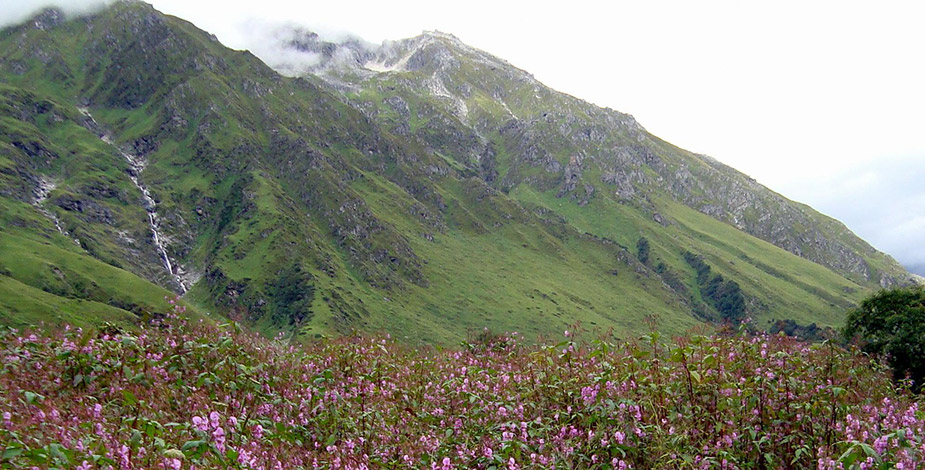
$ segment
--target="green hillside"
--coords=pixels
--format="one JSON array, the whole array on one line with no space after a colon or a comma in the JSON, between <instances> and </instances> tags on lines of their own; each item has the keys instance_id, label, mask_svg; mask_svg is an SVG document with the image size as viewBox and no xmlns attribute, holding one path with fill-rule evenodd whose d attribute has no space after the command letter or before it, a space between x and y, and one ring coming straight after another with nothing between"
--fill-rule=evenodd
<instances>
[{"instance_id":1,"label":"green hillside","mask_svg":"<svg viewBox=\"0 0 925 470\"><path fill-rule=\"evenodd\" d=\"M387 332L414 342L453 342L474 330L518 331L530 337L560 332L575 323L624 335L642 332L649 317L666 333L676 334L729 320L683 255L689 253L741 290L739 315L761 330L778 318L837 327L845 309L882 283L902 283L906 272L832 220L774 194L731 169L676 148L646 133L631 117L554 92L497 59L439 36L409 53L415 69L380 72L331 68L315 77L283 78L249 53L227 49L207 33L139 2L122 2L92 16L67 19L50 9L24 25L0 31L0 267L0 287L11 294L0 301L0 321L6 323L123 321L165 308L164 296L174 292L199 309L239 320L269 335L281 331L309 337L361 330ZM641 263L636 248L642 237L650 244L650 257ZM365 60L392 60L367 54Z\"/></svg>"}]
</instances>

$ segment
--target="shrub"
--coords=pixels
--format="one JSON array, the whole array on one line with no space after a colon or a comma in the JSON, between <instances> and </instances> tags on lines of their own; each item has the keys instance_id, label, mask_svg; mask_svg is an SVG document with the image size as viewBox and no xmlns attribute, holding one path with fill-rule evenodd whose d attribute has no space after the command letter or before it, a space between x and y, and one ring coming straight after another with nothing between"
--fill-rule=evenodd
<instances>
[{"instance_id":1,"label":"shrub","mask_svg":"<svg viewBox=\"0 0 925 470\"><path fill-rule=\"evenodd\" d=\"M914 390L921 391L925 377L925 289L918 287L908 287L883 290L863 300L860 306L849 313L844 333L850 339L859 339L865 352L884 356L892 369L894 380L909 380Z\"/></svg>"}]
</instances>

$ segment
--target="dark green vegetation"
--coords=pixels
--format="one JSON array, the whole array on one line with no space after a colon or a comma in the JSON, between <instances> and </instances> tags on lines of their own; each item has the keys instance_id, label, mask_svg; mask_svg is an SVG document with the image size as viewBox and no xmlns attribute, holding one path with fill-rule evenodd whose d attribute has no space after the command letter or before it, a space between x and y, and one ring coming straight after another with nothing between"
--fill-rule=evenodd
<instances>
[{"instance_id":1,"label":"dark green vegetation","mask_svg":"<svg viewBox=\"0 0 925 470\"><path fill-rule=\"evenodd\" d=\"M858 308L849 313L844 332L849 339L859 338L865 352L885 356L893 371L894 380L909 380L914 390L921 391L925 385L925 289L917 287L884 290L863 300Z\"/></svg>"},{"instance_id":2,"label":"dark green vegetation","mask_svg":"<svg viewBox=\"0 0 925 470\"><path fill-rule=\"evenodd\" d=\"M68 19L51 10L20 26L0 31L0 285L3 322L132 320L145 312L162 313L164 292L189 290L183 298L203 310L225 314L269 333L281 330L312 336L360 329L390 331L414 341L450 342L485 326L534 336L561 330L572 323L629 334L640 331L646 317L657 315L665 332L680 333L708 321L752 319L759 330L782 320L840 326L843 312L876 287L905 282L906 271L831 219L785 199L722 164L675 147L649 134L630 117L550 90L521 70L445 35L428 34L375 51L319 43L310 34L291 44L302 48L350 48L355 60L322 64L319 75L283 78L249 53L229 50L190 23L162 15L143 3L127 2L88 17ZM688 251L711 268L706 284L684 257ZM152 241L152 219L162 246Z\"/></svg>"},{"instance_id":3,"label":"dark green vegetation","mask_svg":"<svg viewBox=\"0 0 925 470\"><path fill-rule=\"evenodd\" d=\"M686 251L683 255L688 264L695 270L697 283L700 289L701 296L718 312L722 321L737 323L743 322L746 312L745 299L736 281L725 280L721 274L712 275L711 267L704 262L702 258Z\"/></svg>"}]
</instances>

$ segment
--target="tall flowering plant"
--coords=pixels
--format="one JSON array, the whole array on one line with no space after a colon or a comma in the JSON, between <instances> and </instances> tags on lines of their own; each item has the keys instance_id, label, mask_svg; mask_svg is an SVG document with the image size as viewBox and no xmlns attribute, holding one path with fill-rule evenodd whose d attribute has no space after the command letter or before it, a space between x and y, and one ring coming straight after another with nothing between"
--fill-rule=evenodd
<instances>
[{"instance_id":1,"label":"tall flowering plant","mask_svg":"<svg viewBox=\"0 0 925 470\"><path fill-rule=\"evenodd\" d=\"M456 349L409 348L386 337L347 337L297 346L247 333L235 324L189 323L178 313L137 328L63 329L52 332L2 330L0 334L0 468L151 469L371 469L378 468L453 469L680 469L917 469L925 458L925 417L915 396L893 388L885 370L858 352L827 344L808 344L781 337L692 337L668 343L653 335L631 342L581 341L571 331L558 344L525 345L519 336L484 333Z\"/></svg>"}]
</instances>

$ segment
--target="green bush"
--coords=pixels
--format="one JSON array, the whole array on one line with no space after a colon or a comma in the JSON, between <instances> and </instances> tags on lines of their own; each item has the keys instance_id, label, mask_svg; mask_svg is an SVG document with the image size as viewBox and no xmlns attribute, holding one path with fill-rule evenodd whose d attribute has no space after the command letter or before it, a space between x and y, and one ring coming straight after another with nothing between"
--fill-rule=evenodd
<instances>
[{"instance_id":1,"label":"green bush","mask_svg":"<svg viewBox=\"0 0 925 470\"><path fill-rule=\"evenodd\" d=\"M914 391L921 391L925 377L925 289L918 287L908 287L883 290L863 300L860 306L849 313L844 333L847 338L860 340L864 352L884 356L892 369L894 379L898 381L906 379L910 380Z\"/></svg>"},{"instance_id":2,"label":"green bush","mask_svg":"<svg viewBox=\"0 0 925 470\"><path fill-rule=\"evenodd\" d=\"M641 237L637 242L636 249L637 247L637 258L639 262L645 265L648 264L649 257L650 251L650 246L649 242L645 237Z\"/></svg>"}]
</instances>

